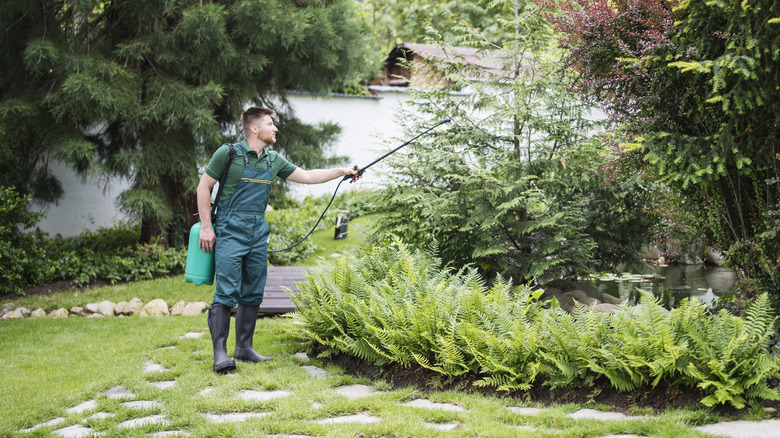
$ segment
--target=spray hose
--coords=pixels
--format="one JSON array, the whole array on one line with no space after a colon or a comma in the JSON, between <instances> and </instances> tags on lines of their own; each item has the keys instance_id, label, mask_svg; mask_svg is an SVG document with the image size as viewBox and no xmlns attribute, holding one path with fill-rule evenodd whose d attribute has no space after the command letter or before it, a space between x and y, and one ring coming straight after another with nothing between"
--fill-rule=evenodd
<instances>
[{"instance_id":1,"label":"spray hose","mask_svg":"<svg viewBox=\"0 0 780 438\"><path fill-rule=\"evenodd\" d=\"M345 176L338 184L330 200L317 221L307 235L293 245L282 249L274 250L268 250L268 253L275 253L289 250L297 246L307 239L314 231L321 221L331 205L337 194L341 184L345 181L355 182L360 176L362 176L365 170L389 156L418 138L425 135L440 125L450 122L451 118L446 118L438 123L385 154L375 160L364 167L360 168L356 165L354 167L356 174L349 176Z\"/></svg>"}]
</instances>

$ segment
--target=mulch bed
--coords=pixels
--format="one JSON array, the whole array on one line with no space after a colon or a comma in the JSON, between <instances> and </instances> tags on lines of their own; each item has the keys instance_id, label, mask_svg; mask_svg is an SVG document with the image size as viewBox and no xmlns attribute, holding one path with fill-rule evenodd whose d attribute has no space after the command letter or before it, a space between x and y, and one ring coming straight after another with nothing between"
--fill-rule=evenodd
<instances>
[{"instance_id":1,"label":"mulch bed","mask_svg":"<svg viewBox=\"0 0 780 438\"><path fill-rule=\"evenodd\" d=\"M325 362L338 366L350 375L372 379L383 379L395 389L412 388L423 391L453 390L471 392L503 398L515 399L523 403L539 403L544 405L574 403L586 405L595 403L608 406L616 411L628 413L635 408L651 408L655 414L672 407L681 408L685 407L698 408L704 407L698 402L707 395L695 389L670 387L662 383L654 388L648 387L639 388L630 393L622 393L613 388L606 380L599 382L593 387L564 388L552 390L548 387L538 384L528 391L498 391L491 387L477 387L472 384L480 378L477 376L461 376L454 378L445 378L430 370L420 367L405 368L396 364L377 366L345 354L338 354L324 359ZM719 406L714 409L716 413L728 417L735 417L743 412L730 406ZM775 408L774 416L780 418L780 401L765 401L762 406Z\"/></svg>"}]
</instances>

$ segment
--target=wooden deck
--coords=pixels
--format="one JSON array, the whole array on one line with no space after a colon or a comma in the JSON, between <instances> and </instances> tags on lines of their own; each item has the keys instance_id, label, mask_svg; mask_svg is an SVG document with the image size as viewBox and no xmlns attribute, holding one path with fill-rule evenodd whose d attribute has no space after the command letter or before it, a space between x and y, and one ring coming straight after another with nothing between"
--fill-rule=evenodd
<instances>
[{"instance_id":1,"label":"wooden deck","mask_svg":"<svg viewBox=\"0 0 780 438\"><path fill-rule=\"evenodd\" d=\"M263 302L259 309L260 315L272 315L292 312L296 311L296 307L285 290L289 289L294 292L298 292L297 282L305 282L305 276L309 268L305 267L269 267Z\"/></svg>"}]
</instances>

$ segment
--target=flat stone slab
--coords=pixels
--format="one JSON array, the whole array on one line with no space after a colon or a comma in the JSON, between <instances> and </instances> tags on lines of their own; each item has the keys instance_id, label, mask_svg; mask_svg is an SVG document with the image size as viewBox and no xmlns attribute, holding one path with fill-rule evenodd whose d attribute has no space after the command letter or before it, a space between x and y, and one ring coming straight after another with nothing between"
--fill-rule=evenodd
<instances>
[{"instance_id":1,"label":"flat stone slab","mask_svg":"<svg viewBox=\"0 0 780 438\"><path fill-rule=\"evenodd\" d=\"M261 413L239 412L238 413L218 414L209 414L205 415L205 418L213 423L217 424L239 422L245 421L252 418L258 418L270 415L270 413L266 412Z\"/></svg>"},{"instance_id":2,"label":"flat stone slab","mask_svg":"<svg viewBox=\"0 0 780 438\"><path fill-rule=\"evenodd\" d=\"M303 366L302 368L311 376L315 378L324 378L327 376L327 372L323 369L315 366Z\"/></svg>"},{"instance_id":3,"label":"flat stone slab","mask_svg":"<svg viewBox=\"0 0 780 438\"><path fill-rule=\"evenodd\" d=\"M189 433L185 431L178 430L174 430L176 431L164 431L153 433L151 436L155 438L160 438L174 436L190 436L190 433Z\"/></svg>"},{"instance_id":4,"label":"flat stone slab","mask_svg":"<svg viewBox=\"0 0 780 438\"><path fill-rule=\"evenodd\" d=\"M329 418L317 421L317 423L322 425L329 424L336 424L353 423L366 424L375 423L381 420L379 418L364 414L358 414L354 415Z\"/></svg>"},{"instance_id":5,"label":"flat stone slab","mask_svg":"<svg viewBox=\"0 0 780 438\"><path fill-rule=\"evenodd\" d=\"M210 387L203 388L199 393L200 396L205 396L209 394L214 391L214 387L208 386Z\"/></svg>"},{"instance_id":6,"label":"flat stone slab","mask_svg":"<svg viewBox=\"0 0 780 438\"><path fill-rule=\"evenodd\" d=\"M163 406L160 402L156 401L133 401L129 402L124 402L119 405L131 409L144 410L148 410L160 408L163 408Z\"/></svg>"},{"instance_id":7,"label":"flat stone slab","mask_svg":"<svg viewBox=\"0 0 780 438\"><path fill-rule=\"evenodd\" d=\"M639 417L630 417L618 412L608 412L589 409L582 409L567 415L566 416L573 419L591 419L605 421L618 421L627 420Z\"/></svg>"},{"instance_id":8,"label":"flat stone slab","mask_svg":"<svg viewBox=\"0 0 780 438\"><path fill-rule=\"evenodd\" d=\"M204 334L204 332L189 332L179 337L182 339L197 339L201 338Z\"/></svg>"},{"instance_id":9,"label":"flat stone slab","mask_svg":"<svg viewBox=\"0 0 780 438\"><path fill-rule=\"evenodd\" d=\"M118 424L117 427L125 429L134 428L149 425L168 425L170 424L165 415L159 414L161 415L155 415L144 417L137 418L125 421Z\"/></svg>"},{"instance_id":10,"label":"flat stone slab","mask_svg":"<svg viewBox=\"0 0 780 438\"><path fill-rule=\"evenodd\" d=\"M79 405L70 408L66 410L66 414L77 414L89 411L97 408L97 402L94 400L91 400L80 403Z\"/></svg>"},{"instance_id":11,"label":"flat stone slab","mask_svg":"<svg viewBox=\"0 0 780 438\"><path fill-rule=\"evenodd\" d=\"M600 437L601 438L647 438L647 437L630 434L621 434L619 435L611 435Z\"/></svg>"},{"instance_id":12,"label":"flat stone slab","mask_svg":"<svg viewBox=\"0 0 780 438\"><path fill-rule=\"evenodd\" d=\"M97 432L90 428L79 425L74 425L68 427L56 430L53 433L56 435L67 438L79 438L95 436L101 436L104 434L101 432Z\"/></svg>"},{"instance_id":13,"label":"flat stone slab","mask_svg":"<svg viewBox=\"0 0 780 438\"><path fill-rule=\"evenodd\" d=\"M301 352L293 355L293 357L304 363L310 361L310 359L306 353L302 352Z\"/></svg>"},{"instance_id":14,"label":"flat stone slab","mask_svg":"<svg viewBox=\"0 0 780 438\"><path fill-rule=\"evenodd\" d=\"M343 386L336 389L335 392L341 395L350 399L358 399L374 395L381 394L381 393L366 385L357 384L355 385Z\"/></svg>"},{"instance_id":15,"label":"flat stone slab","mask_svg":"<svg viewBox=\"0 0 780 438\"><path fill-rule=\"evenodd\" d=\"M112 418L116 416L116 414L114 413L109 413L101 411L93 414L81 421L83 423L89 420L100 420L108 418Z\"/></svg>"},{"instance_id":16,"label":"flat stone slab","mask_svg":"<svg viewBox=\"0 0 780 438\"><path fill-rule=\"evenodd\" d=\"M293 394L287 391L280 390L272 391L262 391L246 390L238 394L237 398L241 400L250 401L268 401L281 398L287 397Z\"/></svg>"},{"instance_id":17,"label":"flat stone slab","mask_svg":"<svg viewBox=\"0 0 780 438\"><path fill-rule=\"evenodd\" d=\"M521 415L526 415L530 416L533 415L537 415L544 411L544 410L540 408L528 407L509 407L507 408L510 412Z\"/></svg>"},{"instance_id":18,"label":"flat stone slab","mask_svg":"<svg viewBox=\"0 0 780 438\"><path fill-rule=\"evenodd\" d=\"M436 423L424 423L425 426L432 429L443 431L451 431L461 427L461 424L455 423L446 424Z\"/></svg>"},{"instance_id":19,"label":"flat stone slab","mask_svg":"<svg viewBox=\"0 0 780 438\"><path fill-rule=\"evenodd\" d=\"M155 382L150 382L151 385L156 387L157 388L162 390L169 389L175 386L176 382L177 381L159 381Z\"/></svg>"},{"instance_id":20,"label":"flat stone slab","mask_svg":"<svg viewBox=\"0 0 780 438\"><path fill-rule=\"evenodd\" d=\"M456 412L462 412L466 410L465 408L452 404L448 403L440 403L432 402L426 399L419 399L411 401L401 404L404 406L421 408L428 409L432 409Z\"/></svg>"},{"instance_id":21,"label":"flat stone slab","mask_svg":"<svg viewBox=\"0 0 780 438\"><path fill-rule=\"evenodd\" d=\"M27 433L34 431L40 428L46 427L50 427L55 426L61 423L65 420L63 417L59 417L48 421L31 427L26 429L21 430L20 432Z\"/></svg>"},{"instance_id":22,"label":"flat stone slab","mask_svg":"<svg viewBox=\"0 0 780 438\"><path fill-rule=\"evenodd\" d=\"M158 364L157 364L150 362L146 362L144 367L143 370L144 373L150 373L165 372L170 370L166 368Z\"/></svg>"},{"instance_id":23,"label":"flat stone slab","mask_svg":"<svg viewBox=\"0 0 780 438\"><path fill-rule=\"evenodd\" d=\"M780 438L780 420L774 420L752 421L740 421L724 422L700 426L695 429L706 433L733 438Z\"/></svg>"},{"instance_id":24,"label":"flat stone slab","mask_svg":"<svg viewBox=\"0 0 780 438\"><path fill-rule=\"evenodd\" d=\"M117 386L108 390L106 393L106 396L111 399L121 399L126 398L133 399L135 398L135 394L131 392L127 389L121 386Z\"/></svg>"}]
</instances>

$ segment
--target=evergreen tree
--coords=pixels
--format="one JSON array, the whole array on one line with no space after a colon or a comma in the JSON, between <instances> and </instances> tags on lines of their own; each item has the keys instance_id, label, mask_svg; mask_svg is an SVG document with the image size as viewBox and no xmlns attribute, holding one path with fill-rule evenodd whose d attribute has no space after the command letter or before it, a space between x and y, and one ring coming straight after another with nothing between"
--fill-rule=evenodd
<instances>
[{"instance_id":1,"label":"evergreen tree","mask_svg":"<svg viewBox=\"0 0 780 438\"><path fill-rule=\"evenodd\" d=\"M260 0L186 1L145 0L123 1L74 0L30 2L15 0L0 5L0 23L3 27L0 81L0 148L4 185L14 186L43 200L56 200L62 190L45 168L51 158L67 162L80 172L129 177L133 186L119 196L120 208L142 220L142 242L161 234L169 244L183 242L189 219L196 210L194 193L199 167L224 140L224 133L233 132L238 140L237 122L243 107L250 102L280 109L280 141L277 147L305 167L323 163L322 147L333 140L339 129L331 124L310 128L301 123L272 91L292 88L322 91L367 77L376 65L366 26L359 22L351 0L295 1Z\"/></svg>"}]
</instances>

